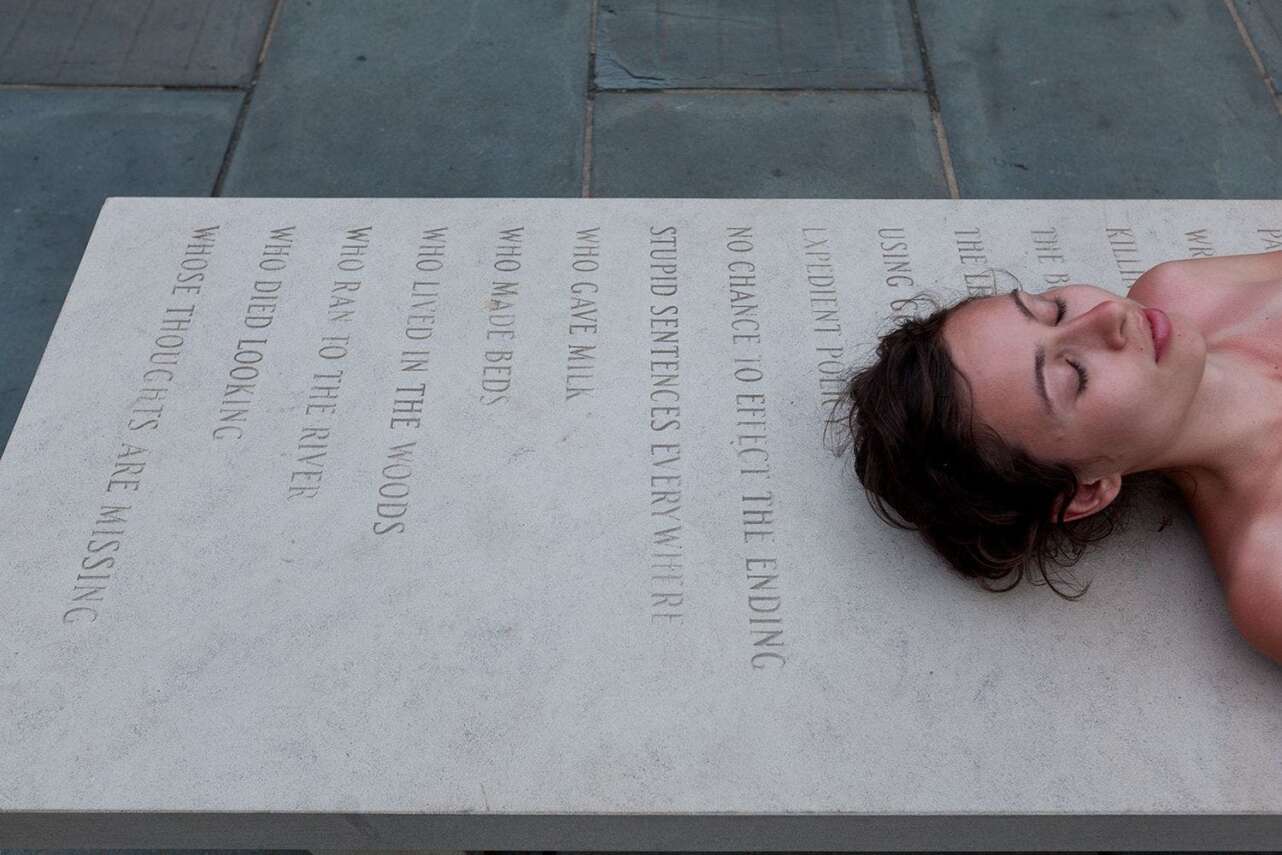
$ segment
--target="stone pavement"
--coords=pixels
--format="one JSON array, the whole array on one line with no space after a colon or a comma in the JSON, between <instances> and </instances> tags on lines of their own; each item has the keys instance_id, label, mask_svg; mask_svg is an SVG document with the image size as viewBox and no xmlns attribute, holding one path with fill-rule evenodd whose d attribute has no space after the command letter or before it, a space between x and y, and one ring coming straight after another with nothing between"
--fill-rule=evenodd
<instances>
[{"instance_id":1,"label":"stone pavement","mask_svg":"<svg viewBox=\"0 0 1282 855\"><path fill-rule=\"evenodd\" d=\"M0 0L0 447L6 443L102 203L107 196L454 197L571 196L785 198L1282 198L1282 0L1073 0L1014 3L997 0L837 0L789 4L762 0L180 0ZM114 330L84 347L109 347Z\"/></svg>"},{"instance_id":2,"label":"stone pavement","mask_svg":"<svg viewBox=\"0 0 1282 855\"><path fill-rule=\"evenodd\" d=\"M1282 0L1172 0L1168 2L863 0L781 4L768 0L390 0L366 3L310 0L0 0L0 412L0 447L6 443L103 199L111 195L198 196L465 196L1117 198L1279 198L1282 194Z\"/></svg>"}]
</instances>

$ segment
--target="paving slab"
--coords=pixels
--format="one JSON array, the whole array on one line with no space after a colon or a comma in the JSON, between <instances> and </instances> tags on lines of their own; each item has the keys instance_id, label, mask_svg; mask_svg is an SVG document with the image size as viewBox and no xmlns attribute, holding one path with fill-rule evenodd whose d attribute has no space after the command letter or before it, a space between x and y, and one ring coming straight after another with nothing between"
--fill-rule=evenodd
<instances>
[{"instance_id":1,"label":"paving slab","mask_svg":"<svg viewBox=\"0 0 1282 855\"><path fill-rule=\"evenodd\" d=\"M1282 121L1226 7L1219 0L1116 3L1111 0L1024 3L921 0L919 10L961 197L1082 198L1272 198L1282 195Z\"/></svg>"},{"instance_id":2,"label":"paving slab","mask_svg":"<svg viewBox=\"0 0 1282 855\"><path fill-rule=\"evenodd\" d=\"M581 194L583 139L591 11L588 0L534 0L518 3L489 0L468 3L401 0L355 4L342 0L294 0L283 6L223 191L228 196L576 196Z\"/></svg>"},{"instance_id":3,"label":"paving slab","mask_svg":"<svg viewBox=\"0 0 1282 855\"><path fill-rule=\"evenodd\" d=\"M833 0L823 3L780 3L775 0L742 0L730 4L719 0L665 0L653 4L605 0L598 5L595 83L599 89L649 89L682 87L813 88L835 89L924 88L924 77L909 3L904 0Z\"/></svg>"},{"instance_id":4,"label":"paving slab","mask_svg":"<svg viewBox=\"0 0 1282 855\"><path fill-rule=\"evenodd\" d=\"M104 199L110 195L158 193L203 196L211 192L241 103L238 93L82 90L0 92L0 196L4 225L0 232L0 447L4 447Z\"/></svg>"},{"instance_id":5,"label":"paving slab","mask_svg":"<svg viewBox=\"0 0 1282 855\"><path fill-rule=\"evenodd\" d=\"M244 86L251 80L273 6L272 0L59 0L0 0L0 83L86 85Z\"/></svg>"},{"instance_id":6,"label":"paving slab","mask_svg":"<svg viewBox=\"0 0 1282 855\"><path fill-rule=\"evenodd\" d=\"M950 570L917 535L879 521L824 431L847 374L915 292L932 289L942 301L1006 289L999 267L1027 284L1084 280L1121 294L1143 267L1187 254L1195 229L1223 254L1261 251L1282 232L1282 202L585 199L110 199L104 206L0 468L0 721L0 843L13 845L370 848L641 850L875 850L1072 850L1086 840L1111 850L1276 849L1282 841L1282 790L1276 742L1282 671L1236 633L1203 543L1184 508L1155 496L1072 571L1091 591L1073 604L1029 584L995 595Z\"/></svg>"},{"instance_id":7,"label":"paving slab","mask_svg":"<svg viewBox=\"0 0 1282 855\"><path fill-rule=\"evenodd\" d=\"M1277 0L1235 0L1244 24L1276 91L1282 92L1282 3Z\"/></svg>"},{"instance_id":8,"label":"paving slab","mask_svg":"<svg viewBox=\"0 0 1282 855\"><path fill-rule=\"evenodd\" d=\"M159 855L155 849L95 849L91 848L71 849L18 849L0 848L0 855ZM235 849L231 850L207 849L167 849L164 855L311 855L307 850L289 850L285 849L267 850L257 850Z\"/></svg>"},{"instance_id":9,"label":"paving slab","mask_svg":"<svg viewBox=\"0 0 1282 855\"><path fill-rule=\"evenodd\" d=\"M925 94L903 92L815 93L663 93L599 93L594 102L590 194L594 196L644 197L923 198L949 195Z\"/></svg>"}]
</instances>

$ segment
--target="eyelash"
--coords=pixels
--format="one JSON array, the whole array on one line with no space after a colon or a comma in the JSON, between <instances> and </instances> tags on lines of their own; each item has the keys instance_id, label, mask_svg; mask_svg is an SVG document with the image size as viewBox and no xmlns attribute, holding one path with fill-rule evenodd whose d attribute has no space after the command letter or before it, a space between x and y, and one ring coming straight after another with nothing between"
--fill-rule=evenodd
<instances>
[{"instance_id":1,"label":"eyelash","mask_svg":"<svg viewBox=\"0 0 1282 855\"><path fill-rule=\"evenodd\" d=\"M1085 368L1071 360L1066 360L1078 373L1080 384L1078 392L1079 394L1087 389L1088 376ZM1058 309L1056 320L1056 325L1058 325L1065 315L1067 307L1066 301L1058 295L1052 298Z\"/></svg>"}]
</instances>

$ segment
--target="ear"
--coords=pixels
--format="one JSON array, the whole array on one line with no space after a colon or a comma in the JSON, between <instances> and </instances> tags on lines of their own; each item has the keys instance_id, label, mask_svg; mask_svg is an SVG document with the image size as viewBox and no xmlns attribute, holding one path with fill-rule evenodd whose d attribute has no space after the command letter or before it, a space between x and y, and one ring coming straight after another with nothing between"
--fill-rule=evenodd
<instances>
[{"instance_id":1,"label":"ear","mask_svg":"<svg viewBox=\"0 0 1282 855\"><path fill-rule=\"evenodd\" d=\"M1120 491L1122 483L1121 474L1105 475L1095 480L1080 482L1076 493L1068 505L1064 519L1068 522L1092 515L1108 506L1116 497ZM1062 499L1055 503L1052 512L1052 519L1056 519Z\"/></svg>"}]
</instances>

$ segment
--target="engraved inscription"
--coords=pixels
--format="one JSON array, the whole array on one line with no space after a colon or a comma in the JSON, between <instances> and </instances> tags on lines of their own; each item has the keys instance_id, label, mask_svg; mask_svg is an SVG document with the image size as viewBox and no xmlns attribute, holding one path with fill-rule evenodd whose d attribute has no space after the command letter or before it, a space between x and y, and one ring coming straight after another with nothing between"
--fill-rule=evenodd
<instances>
[{"instance_id":1,"label":"engraved inscription","mask_svg":"<svg viewBox=\"0 0 1282 855\"><path fill-rule=\"evenodd\" d=\"M963 266L962 281L968 296L977 295L983 296L995 293L996 287L996 279L988 265L988 257L985 247L981 229L977 227L965 229L958 229L953 232L959 259ZM980 271L967 270L966 267L983 265L984 269Z\"/></svg>"},{"instance_id":2,"label":"engraved inscription","mask_svg":"<svg viewBox=\"0 0 1282 855\"><path fill-rule=\"evenodd\" d=\"M1049 270L1044 269L1038 270L1044 286L1064 285L1070 283L1070 275L1065 268L1066 260L1061 247L1057 229L1052 227L1031 230L1031 237L1035 256L1039 266L1049 267Z\"/></svg>"},{"instance_id":3,"label":"engraved inscription","mask_svg":"<svg viewBox=\"0 0 1282 855\"><path fill-rule=\"evenodd\" d=\"M484 351L481 375L481 402L487 406L509 400L512 383L514 350L513 343L516 337L516 319L515 308L520 282L514 278L492 279L490 295L485 304L487 315L485 339L488 348ZM501 230L500 242L495 246L494 270L510 276L520 271L523 250L524 230L524 226ZM502 345L490 342L507 343Z\"/></svg>"},{"instance_id":4,"label":"engraved inscription","mask_svg":"<svg viewBox=\"0 0 1282 855\"><path fill-rule=\"evenodd\" d=\"M126 427L127 431L156 431L160 429L166 393L174 380L186 340L183 334L191 325L197 306L193 302L165 307L147 361L149 366L141 374L142 384L131 405ZM100 551L119 551L123 540L97 541L97 537L103 535L125 536L123 512L133 506L101 505L69 600L74 604L62 612L63 624L96 622L100 607L82 604L86 602L101 602L111 574L103 572L85 574L87 570L105 571L115 566L116 556L95 557ZM170 296L184 295L192 300L199 298L207 278L220 226L194 228L178 264L179 269L170 288ZM111 472L104 489L105 493L140 492L148 449L123 441L111 466Z\"/></svg>"},{"instance_id":5,"label":"engraved inscription","mask_svg":"<svg viewBox=\"0 0 1282 855\"><path fill-rule=\"evenodd\" d=\"M1138 247L1133 228L1127 227L1105 227L1105 233L1109 247L1124 285L1130 286L1144 273L1145 267L1141 261Z\"/></svg>"},{"instance_id":6,"label":"engraved inscription","mask_svg":"<svg viewBox=\"0 0 1282 855\"><path fill-rule=\"evenodd\" d=\"M901 289L914 289L917 283L913 273L907 230L902 227L884 227L877 230L878 247L885 274L883 281L887 287ZM913 314L917 307L917 301L911 296L890 300L890 306L893 318L897 319Z\"/></svg>"},{"instance_id":7,"label":"engraved inscription","mask_svg":"<svg viewBox=\"0 0 1282 855\"><path fill-rule=\"evenodd\" d=\"M281 278L261 279L255 278L241 320L241 325L255 333L256 337L238 339L227 373L218 413L218 425L211 431L214 440L241 439L257 389L268 339L266 333L274 319L283 283ZM293 244L295 227L273 228L256 264L262 273L278 276L286 269Z\"/></svg>"},{"instance_id":8,"label":"engraved inscription","mask_svg":"<svg viewBox=\"0 0 1282 855\"><path fill-rule=\"evenodd\" d=\"M416 375L412 380L398 378L393 394L388 429L390 433L403 435L406 431L420 432L426 399L427 377L431 354L429 344L435 331L441 284L439 274L443 270L446 253L446 226L424 230L417 249L416 272L431 274L431 279L411 279L403 336L408 348L403 345L399 357L399 372ZM387 452L375 503L375 519L372 525L373 534L380 535L405 533L412 518L407 517L410 507L411 480L415 462L416 439L392 445Z\"/></svg>"},{"instance_id":9,"label":"engraved inscription","mask_svg":"<svg viewBox=\"0 0 1282 855\"><path fill-rule=\"evenodd\" d=\"M325 367L313 372L304 410L307 421L300 429L296 446L295 467L291 470L286 490L286 499L312 499L320 494L344 373L340 363L350 355L351 334L332 334L321 335L317 353ZM353 322L362 279L333 279L327 305L327 329L338 330ZM335 267L344 275L362 272L366 265L365 257L369 248L370 226L347 229Z\"/></svg>"},{"instance_id":10,"label":"engraved inscription","mask_svg":"<svg viewBox=\"0 0 1282 855\"><path fill-rule=\"evenodd\" d=\"M766 368L762 352L761 319L761 291L757 273L753 227L727 227L725 250L733 254L726 263L731 332L732 382L736 432L732 443L738 461L737 481L740 489L739 524L745 550L740 554L745 578L748 633L750 639L749 662L757 670L786 665L785 652L774 648L785 647L776 543L776 518L775 495L770 486L771 472L767 424ZM752 335L737 334L733 327L736 320L750 319L758 322Z\"/></svg>"},{"instance_id":11,"label":"engraved inscription","mask_svg":"<svg viewBox=\"0 0 1282 855\"><path fill-rule=\"evenodd\" d=\"M831 412L841 396L844 386L845 361L844 340L839 313L838 293L830 244L830 231L825 227L802 227L801 232L803 247L803 267L810 313L810 327L816 355L819 401ZM886 284L892 287L896 285L888 279Z\"/></svg>"},{"instance_id":12,"label":"engraved inscription","mask_svg":"<svg viewBox=\"0 0 1282 855\"><path fill-rule=\"evenodd\" d=\"M1184 236L1189 257L1212 257L1217 254L1209 234L1209 229L1203 228L1185 232Z\"/></svg>"},{"instance_id":13,"label":"engraved inscription","mask_svg":"<svg viewBox=\"0 0 1282 855\"><path fill-rule=\"evenodd\" d=\"M597 296L601 289L596 281L578 278L569 285L569 336L565 383L565 401L595 392L598 325L598 309ZM580 275L599 272L599 227L578 230L572 253L571 269Z\"/></svg>"},{"instance_id":14,"label":"engraved inscription","mask_svg":"<svg viewBox=\"0 0 1282 855\"><path fill-rule=\"evenodd\" d=\"M684 620L684 552L682 508L682 466L680 436L680 370L678 282L678 234L675 226L651 227L649 231L649 289L652 300L649 305L649 383L648 387L649 423L649 514L652 524L649 557L650 587L650 623Z\"/></svg>"}]
</instances>

